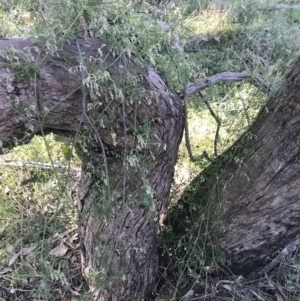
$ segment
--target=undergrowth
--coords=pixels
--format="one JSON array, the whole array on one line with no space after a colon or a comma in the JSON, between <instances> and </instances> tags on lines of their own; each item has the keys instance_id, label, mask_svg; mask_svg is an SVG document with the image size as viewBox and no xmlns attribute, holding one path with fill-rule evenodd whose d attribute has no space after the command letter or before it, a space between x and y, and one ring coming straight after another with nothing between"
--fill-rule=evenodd
<instances>
[{"instance_id":1,"label":"undergrowth","mask_svg":"<svg viewBox=\"0 0 300 301\"><path fill-rule=\"evenodd\" d=\"M136 58L141 66L148 65L156 69L179 94L188 82L194 82L224 71L246 72L259 77L271 85L271 94L277 89L285 72L299 52L299 9L277 8L281 1L222 1L216 0L162 1L155 6L145 1L139 2L116 1L101 5L96 1L46 1L38 3L30 0L14 1L0 0L0 35L7 37L32 37L43 36L54 44L68 39L75 35L101 37L115 44L113 50ZM80 150L76 152L71 140L50 135L36 138L28 145L17 147L3 157L0 174L0 300L90 300L87 290L87 285L81 275L76 215L76 201L80 162ZM160 295L156 300L185 300L184 295L192 290L209 300L219 300L218 296L232 300L296 300L299 295L299 253L282 263L278 269L266 278L247 279L232 275L221 266L227 261L222 254L216 254L210 237L200 232L202 223L205 227L216 209L211 196L199 221L191 221L200 225L193 233L175 233L162 226L158 244L169 265L161 274L157 287ZM221 129L217 143L219 155L236 141L247 129L272 95L246 82L216 85L204 91L204 95L221 122ZM201 98L194 96L189 99L189 125L192 150L196 156L206 151L209 159L214 159L214 146L216 122ZM181 146L172 189L170 203L174 205L181 196L185 188L199 172L211 163L206 156L196 163L190 162L184 141ZM120 21L111 26L107 20L110 13ZM189 202L195 202L194 196L190 196ZM178 216L179 221L188 217ZM197 239L203 241L200 248Z\"/></svg>"}]
</instances>

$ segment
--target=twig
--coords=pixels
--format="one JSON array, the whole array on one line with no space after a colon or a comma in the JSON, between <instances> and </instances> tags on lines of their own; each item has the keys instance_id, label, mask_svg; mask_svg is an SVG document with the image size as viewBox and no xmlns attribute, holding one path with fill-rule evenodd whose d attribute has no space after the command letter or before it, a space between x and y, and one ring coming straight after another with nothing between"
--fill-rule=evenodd
<instances>
[{"instance_id":1,"label":"twig","mask_svg":"<svg viewBox=\"0 0 300 301\"><path fill-rule=\"evenodd\" d=\"M166 285L168 285L170 289L171 289L181 296L182 296L182 295L175 285L162 273L160 272L162 278L164 279L165 283L163 286Z\"/></svg>"},{"instance_id":2,"label":"twig","mask_svg":"<svg viewBox=\"0 0 300 301\"><path fill-rule=\"evenodd\" d=\"M260 271L260 274L264 274L269 272L283 261L288 255L297 250L298 247L300 242L298 241L298 237L296 240L286 246L277 256Z\"/></svg>"},{"instance_id":3,"label":"twig","mask_svg":"<svg viewBox=\"0 0 300 301\"><path fill-rule=\"evenodd\" d=\"M278 7L275 8L280 9L295 9L300 8L300 4L299 3L291 4L287 4L283 3L276 6Z\"/></svg>"},{"instance_id":4,"label":"twig","mask_svg":"<svg viewBox=\"0 0 300 301\"><path fill-rule=\"evenodd\" d=\"M207 298L211 297L216 296L216 293L214 292L203 296L200 296L196 297L190 299L192 300L205 300ZM231 298L230 300L232 300Z\"/></svg>"},{"instance_id":5,"label":"twig","mask_svg":"<svg viewBox=\"0 0 300 301\"><path fill-rule=\"evenodd\" d=\"M185 137L186 145L188 152L190 158L192 162L195 162L195 159L192 154L190 142L189 136L188 121L188 110L187 95L185 95L184 98L184 105L185 123Z\"/></svg>"},{"instance_id":6,"label":"twig","mask_svg":"<svg viewBox=\"0 0 300 301\"><path fill-rule=\"evenodd\" d=\"M265 301L265 299L259 295L252 289L250 289L250 292L258 298L259 300L264 301Z\"/></svg>"},{"instance_id":7,"label":"twig","mask_svg":"<svg viewBox=\"0 0 300 301\"><path fill-rule=\"evenodd\" d=\"M255 76L248 75L243 73L235 72L223 72L210 77L193 84L190 83L186 85L185 90L185 95L189 97L205 89L206 88L216 84L220 82L227 81L231 81L236 82L241 81L245 79L249 79L252 80L255 85L257 85L265 90L269 91L271 90L270 86L266 83L260 78Z\"/></svg>"},{"instance_id":8,"label":"twig","mask_svg":"<svg viewBox=\"0 0 300 301\"><path fill-rule=\"evenodd\" d=\"M188 118L188 109L187 96L185 96L184 99L184 104L185 122L185 137L186 145L190 159L192 162L199 161L204 158L205 158L209 161L212 162L212 161L211 157L210 159L207 152L205 151L200 155L196 157L194 157L192 153L190 141L189 137ZM219 131L218 128L217 131Z\"/></svg>"},{"instance_id":9,"label":"twig","mask_svg":"<svg viewBox=\"0 0 300 301\"><path fill-rule=\"evenodd\" d=\"M247 108L242 97L240 97L240 100L242 104L246 117L248 125L249 127L250 125L250 118L248 113Z\"/></svg>"},{"instance_id":10,"label":"twig","mask_svg":"<svg viewBox=\"0 0 300 301\"><path fill-rule=\"evenodd\" d=\"M62 165L59 163L54 163L54 164L38 162L26 161L27 162L16 160L6 160L0 159L0 165L9 166L14 166L32 168L37 168L50 169L54 168L64 170L69 169L76 172L81 172L81 168L77 167L70 167Z\"/></svg>"},{"instance_id":11,"label":"twig","mask_svg":"<svg viewBox=\"0 0 300 301\"><path fill-rule=\"evenodd\" d=\"M126 127L126 123L125 108L124 101L122 98L122 111L123 115L124 133L124 163L125 165L127 154L127 138ZM126 169L124 165L123 180L123 195L122 202L124 206L125 201L126 183Z\"/></svg>"},{"instance_id":12,"label":"twig","mask_svg":"<svg viewBox=\"0 0 300 301\"><path fill-rule=\"evenodd\" d=\"M192 154L189 136L188 123L188 105L187 98L197 93L198 93L202 99L217 123L217 128L215 136L214 147L214 152L215 156L219 155L217 154L217 141L218 141L221 122L212 109L207 101L202 94L201 91L208 87L224 81L231 81L235 82L240 81L247 79L252 80L253 84L261 88L266 91L271 91L271 86L266 83L259 77L253 76L238 72L223 72L210 77L200 81L194 84L190 83L185 86L183 101L184 99L185 121L185 137L186 145L190 159L194 162L196 160ZM201 157L204 157L211 161L205 151Z\"/></svg>"},{"instance_id":13,"label":"twig","mask_svg":"<svg viewBox=\"0 0 300 301\"><path fill-rule=\"evenodd\" d=\"M221 124L221 122L218 116L216 115L206 99L204 97L202 93L200 92L198 92L203 101L209 110L211 114L217 123L217 128L215 136L214 145L214 153L216 157L218 154L217 149L217 145L219 138L219 132Z\"/></svg>"},{"instance_id":14,"label":"twig","mask_svg":"<svg viewBox=\"0 0 300 301\"><path fill-rule=\"evenodd\" d=\"M10 294L14 294L16 292L34 292L33 290L17 289L10 289L0 284L0 288L10 293Z\"/></svg>"}]
</instances>

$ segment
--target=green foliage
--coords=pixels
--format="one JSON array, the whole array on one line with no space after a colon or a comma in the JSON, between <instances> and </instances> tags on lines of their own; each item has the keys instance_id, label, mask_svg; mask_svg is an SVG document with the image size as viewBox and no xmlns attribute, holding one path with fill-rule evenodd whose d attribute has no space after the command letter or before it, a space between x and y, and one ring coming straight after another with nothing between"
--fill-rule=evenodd
<instances>
[{"instance_id":1,"label":"green foliage","mask_svg":"<svg viewBox=\"0 0 300 301\"><path fill-rule=\"evenodd\" d=\"M9 167L1 166L0 171L1 180L0 185L0 205L0 237L1 241L0 256L0 271L7 271L0 278L1 287L9 288L8 292L0 289L0 299L9 300L10 296L15 300L27 300L32 298L31 293L36 298L42 297L48 300L61 300L62 294L67 301L73 294L74 288L79 287L83 280L79 272L80 268L80 260L78 252L76 251L77 245L76 209L69 193L76 177L72 171L69 177L65 169L58 169L49 165L50 169L44 169L43 165L30 168L14 166ZM44 138L35 136L30 145L15 148L11 153L5 156L5 160L16 162L25 161L57 164L60 159L61 164L67 164L67 160L63 156L61 150L61 144L55 141L55 136L51 135ZM50 253L61 244L66 245L67 251L65 255ZM23 295L18 297L20 288L24 289ZM75 176L74 180L70 179Z\"/></svg>"},{"instance_id":2,"label":"green foliage","mask_svg":"<svg viewBox=\"0 0 300 301\"><path fill-rule=\"evenodd\" d=\"M299 26L300 22L299 18L300 12L300 6L299 8L293 9L292 9L285 11L285 14L288 25L289 23L292 26L296 25L297 23Z\"/></svg>"},{"instance_id":3,"label":"green foliage","mask_svg":"<svg viewBox=\"0 0 300 301\"><path fill-rule=\"evenodd\" d=\"M168 81L171 87L181 93L188 82L195 82L220 72L229 71L246 72L262 78L273 86L274 90L279 86L285 71L299 52L299 9L288 10L280 9L273 10L280 1L255 2L248 0L231 1L183 0L174 2L168 1L155 7L147 2L139 3L135 1L110 1L104 3L94 0L41 1L29 0L1 0L0 5L0 35L8 37L45 37L45 51L55 52L63 42L82 36L92 36L106 40L115 58L134 59L137 64L137 70L124 70L129 79L127 88L122 86L107 72L107 67L99 60L97 72L87 74L86 87L93 98L104 92L133 103L145 93L137 84L139 70L146 66L151 66ZM55 168L55 164L77 168L88 151L82 138L90 135L91 129L84 128L76 141L53 136L35 137L30 144L15 148L10 156L6 155L5 159L48 163L52 165L52 169L1 166L0 199L0 272L9 267L5 273L0 273L0 285L11 289L34 288L37 299L41 296L48 300L90 300L82 292L86 287L80 287L81 282L76 225L76 208L69 192L77 180L75 174ZM223 254L215 254L213 243L205 230L209 221L215 219L216 213L222 210L214 200L214 195L209 195L207 203L197 221L190 221L182 210L173 211L179 224L196 224L200 227L189 233L175 233L166 226L158 244L173 256L179 268L173 270L177 283L186 269L196 267L199 278L208 274L205 267L210 266L210 273L216 270L218 262L224 262ZM270 97L249 83L229 84L210 87L204 93L212 108L222 122L218 146L219 155L235 142L254 120L259 110L264 107ZM199 96L189 98L189 127L193 153L198 156L205 150L213 159L216 122ZM182 191L195 176L211 162L205 159L195 163L190 162L183 142L181 146L170 202L176 203ZM151 166L146 165L136 150L131 150L127 159L133 164L140 164L142 187L141 192L145 205L154 210L155 205L151 190L145 176ZM134 133L141 149L147 145L150 127L133 124L130 129ZM12 55L11 66L23 76L30 76L32 80L39 67L28 63L17 64ZM289 291L295 294L297 290L298 261L290 264L293 268L287 275ZM95 124L112 127L110 115L106 110L105 114L91 115ZM112 202L99 205L99 215L106 217L118 213ZM198 209L199 193L198 188L192 185L192 191L187 192L187 201ZM62 244L68 246L67 253L56 258L49 253ZM91 278L108 286L109 280L104 270ZM91 169L95 177L105 179L104 170ZM13 297L29 301L25 291L23 299L13 290ZM1 290L0 297L8 300L9 293ZM217 182L217 170L210 169L212 175ZM26 114L28 108L21 108L20 114ZM196 178L198 184L207 179L202 175L203 179ZM103 185L98 190L106 192L107 186ZM82 295L76 296L77 288ZM129 206L137 205L133 202Z\"/></svg>"}]
</instances>

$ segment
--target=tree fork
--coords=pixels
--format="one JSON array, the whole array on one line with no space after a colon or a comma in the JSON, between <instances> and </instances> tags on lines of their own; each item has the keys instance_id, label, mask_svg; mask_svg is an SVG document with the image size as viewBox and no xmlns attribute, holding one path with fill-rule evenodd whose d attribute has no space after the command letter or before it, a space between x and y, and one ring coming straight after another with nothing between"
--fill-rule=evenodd
<instances>
[{"instance_id":1,"label":"tree fork","mask_svg":"<svg viewBox=\"0 0 300 301\"><path fill-rule=\"evenodd\" d=\"M62 135L75 136L80 130L86 148L81 177L78 221L82 252L82 271L89 279L95 300L143 300L149 296L153 287L157 266L157 256L154 244L159 215L166 207L175 164L185 122L184 108L178 95L151 69L137 70L135 62L121 56L117 58L110 55L110 50L104 41L93 39L77 39L85 59L85 67L91 73L104 66L115 81L128 88L123 96L110 95L104 84L99 97L86 96L87 113L93 122L92 128L86 121L79 127L82 116L82 76L79 70L78 48L75 42L60 45L61 50L44 48L44 42L27 39L1 39L0 44L1 81L0 90L0 130L1 150L30 141L34 134L52 132ZM232 270L238 273L247 273L263 263L267 256L288 243L299 234L299 154L300 121L299 114L300 60L297 60L287 76L284 84L276 95L275 100L262 111L248 132L231 148L216 159L204 173L206 181L201 183L202 175L195 179L196 189L184 195L185 207L189 208L192 196L199 203L207 204L206 191L225 211L214 212L219 221L221 213L224 222L220 231L212 234L213 240L218 249L224 252L232 263ZM197 93L204 87L220 80L220 76L186 87L186 96ZM214 165L220 169L217 185L210 183L209 172ZM196 228L202 208L188 216ZM126 76L132 71L140 77L133 85ZM101 138L107 158L105 162L95 129ZM107 195L108 176L110 181L111 195ZM147 135L143 137L137 129L146 131ZM101 172L106 165L109 176ZM102 122L101 117L106 117L106 124ZM125 101L133 96L132 102ZM129 150L124 157L124 149ZM127 134L124 140L124 127Z\"/></svg>"},{"instance_id":2,"label":"tree fork","mask_svg":"<svg viewBox=\"0 0 300 301\"><path fill-rule=\"evenodd\" d=\"M229 266L232 272L246 275L265 264L268 257L288 244L300 234L300 180L299 175L300 165L299 161L300 151L300 97L300 59L297 59L287 74L284 83L271 101L262 110L249 130L231 147L221 155L209 166L193 180L182 196L181 200L172 209L166 222L172 226L173 232L182 234L189 233L196 233L189 239L194 240L198 239L199 247L203 247L203 241L196 236L200 233L208 233L215 247L224 254L230 262ZM200 219L204 216L208 219L208 226L204 226ZM210 214L205 211L209 204ZM182 221L181 225L178 220Z\"/></svg>"}]
</instances>

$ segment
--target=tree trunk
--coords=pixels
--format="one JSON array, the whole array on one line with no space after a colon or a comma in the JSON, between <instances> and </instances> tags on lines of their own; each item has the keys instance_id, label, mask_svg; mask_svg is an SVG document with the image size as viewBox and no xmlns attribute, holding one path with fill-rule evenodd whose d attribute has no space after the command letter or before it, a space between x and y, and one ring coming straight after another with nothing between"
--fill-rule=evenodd
<instances>
[{"instance_id":1,"label":"tree trunk","mask_svg":"<svg viewBox=\"0 0 300 301\"><path fill-rule=\"evenodd\" d=\"M184 112L180 99L152 69L141 70L130 60L122 55L117 58L113 57L104 42L96 39L78 39L79 47L75 42L53 47L40 41L14 39L0 40L1 71L0 100L0 116L1 150L28 142L35 134L51 132L62 135L74 135L80 133L80 147L84 155L80 192L78 220L82 254L82 272L89 280L94 300L145 300L149 298L154 287L158 265L158 259L155 242L159 217L164 210L168 199L175 164L184 126ZM99 82L88 82L88 75L100 69ZM85 74L80 71L80 51L84 56ZM83 78L90 93L85 98L82 86ZM110 79L106 81L101 77L107 70Z\"/></svg>"},{"instance_id":2,"label":"tree trunk","mask_svg":"<svg viewBox=\"0 0 300 301\"><path fill-rule=\"evenodd\" d=\"M181 234L192 233L191 240L198 239L199 247L203 247L204 241L212 241L214 246L211 247L223 252L230 263L229 268L235 273L245 275L255 270L266 262L267 257L286 245L300 234L300 137L300 59L298 59L286 77L285 81L273 100L263 109L254 123L250 128L233 146L220 156L202 173L197 176L183 195L177 206L173 208L166 223L172 225L174 231ZM178 220L182 221L179 225Z\"/></svg>"},{"instance_id":3,"label":"tree trunk","mask_svg":"<svg viewBox=\"0 0 300 301\"><path fill-rule=\"evenodd\" d=\"M101 155L101 147L90 147L83 166L81 201L79 224L79 228L83 249L82 257L83 271L86 276L92 279L91 286L93 293L93 300L143 300L148 298L153 290L156 280L158 264L158 258L155 241L159 216L164 210L167 202L183 128L183 113L180 98L169 90L167 94L161 94L159 101L153 99L152 104L144 104L138 108L139 127L149 126L149 136L145 138L145 148L137 143L124 160L124 146L120 136L115 141L121 141L119 148L106 153L107 163ZM157 76L153 70L147 70L143 75L143 86L150 91L167 91L168 89L164 82ZM108 166L108 178L99 171L99 166ZM132 121L130 116L126 114L126 129ZM133 134L127 136L128 141L133 140ZM130 163L132 158L140 162ZM122 121L120 127L123 128Z\"/></svg>"},{"instance_id":4,"label":"tree trunk","mask_svg":"<svg viewBox=\"0 0 300 301\"><path fill-rule=\"evenodd\" d=\"M79 48L76 42L53 46L42 41L10 39L0 41L1 78L0 93L0 150L28 142L35 134L51 132L62 135L74 135L80 133L80 145L84 158L80 190L78 223L82 252L82 271L90 281L94 300L144 300L150 298L158 265L155 244L158 220L167 202L179 145L184 124L183 106L179 98L151 68L141 70L129 59L121 55L115 59L104 42L96 39L79 39ZM189 220L195 233L209 232L215 246L232 261L231 269L238 273L246 273L261 264L265 258L299 234L299 150L299 116L300 59L287 76L285 83L275 97L274 101L264 109L248 132L231 148L221 156L194 181L192 189L187 190L182 200L184 212L189 211ZM187 224L176 218L173 229L185 230ZM99 70L98 81L91 82L88 75ZM84 97L83 79L90 94ZM212 222L199 223L199 217L203 220L207 216ZM80 61L79 49L84 55L84 61ZM81 71L84 63L86 76ZM199 245L203 246L203 240L199 240Z\"/></svg>"}]
</instances>

